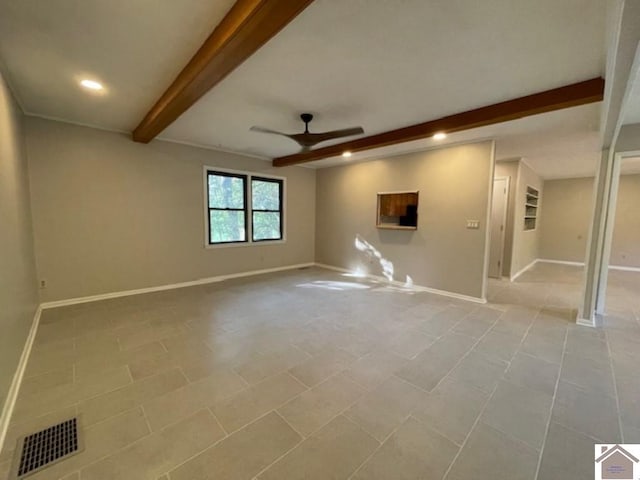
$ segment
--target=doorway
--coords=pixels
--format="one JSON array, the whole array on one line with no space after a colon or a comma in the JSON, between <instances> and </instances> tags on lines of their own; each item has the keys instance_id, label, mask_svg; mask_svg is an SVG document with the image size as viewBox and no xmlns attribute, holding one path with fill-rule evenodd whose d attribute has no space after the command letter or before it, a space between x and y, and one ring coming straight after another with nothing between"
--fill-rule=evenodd
<instances>
[{"instance_id":1,"label":"doorway","mask_svg":"<svg viewBox=\"0 0 640 480\"><path fill-rule=\"evenodd\" d=\"M616 165L613 170L615 177L613 182L608 216L607 245L605 254L608 259L607 270L603 273L606 277L605 289L602 290L598 312L608 316L608 321L613 322L611 315L615 317L627 315L633 317L640 304L637 293L640 287L640 223L638 219L638 204L640 200L640 156L620 156L616 160Z\"/></svg>"},{"instance_id":2,"label":"doorway","mask_svg":"<svg viewBox=\"0 0 640 480\"><path fill-rule=\"evenodd\" d=\"M509 177L495 177L494 181L492 197L490 234L490 253L488 275L492 278L501 278L502 274L505 236L508 203L509 181Z\"/></svg>"}]
</instances>

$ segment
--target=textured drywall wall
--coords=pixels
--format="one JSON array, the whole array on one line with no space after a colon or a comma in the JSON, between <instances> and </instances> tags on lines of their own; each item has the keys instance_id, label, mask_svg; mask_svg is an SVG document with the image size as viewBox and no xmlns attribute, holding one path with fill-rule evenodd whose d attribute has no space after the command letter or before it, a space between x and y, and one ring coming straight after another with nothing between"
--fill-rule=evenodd
<instances>
[{"instance_id":1,"label":"textured drywall wall","mask_svg":"<svg viewBox=\"0 0 640 480\"><path fill-rule=\"evenodd\" d=\"M409 275L415 284L474 297L482 297L485 275L485 256L487 244L487 219L493 175L493 142L479 143L408 154L379 160L317 170L317 196L316 259L322 263L381 276L382 270L377 258L356 248L355 242L358 237L378 250L383 257L393 263L395 281L404 281ZM406 191L419 190L418 229L414 231L376 229L377 192ZM476 230L466 228L466 220L479 220L480 228Z\"/></svg>"},{"instance_id":2,"label":"textured drywall wall","mask_svg":"<svg viewBox=\"0 0 640 480\"><path fill-rule=\"evenodd\" d=\"M34 257L28 178L28 168L24 145L22 114L6 84L0 75L0 328L0 411L5 400L28 335L39 302Z\"/></svg>"},{"instance_id":3,"label":"textured drywall wall","mask_svg":"<svg viewBox=\"0 0 640 480\"><path fill-rule=\"evenodd\" d=\"M41 291L43 302L177 283L214 276L314 262L315 194L315 170L298 167L274 169L269 162L237 155L160 141L155 141L147 145L135 143L126 135L29 117L26 123L31 182L36 254L39 277L47 280L47 288ZM286 177L286 243L216 248L205 248L204 165Z\"/></svg>"}]
</instances>

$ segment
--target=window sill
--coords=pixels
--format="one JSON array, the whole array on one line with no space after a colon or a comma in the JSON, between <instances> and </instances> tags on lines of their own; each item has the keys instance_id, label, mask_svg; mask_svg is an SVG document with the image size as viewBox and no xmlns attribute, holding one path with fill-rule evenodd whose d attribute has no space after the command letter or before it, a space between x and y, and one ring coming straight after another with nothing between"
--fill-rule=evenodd
<instances>
[{"instance_id":1,"label":"window sill","mask_svg":"<svg viewBox=\"0 0 640 480\"><path fill-rule=\"evenodd\" d=\"M210 244L205 244L205 249L209 249L232 248L243 248L257 246L264 246L284 244L286 243L286 238L281 240L265 241L252 242L232 243Z\"/></svg>"}]
</instances>

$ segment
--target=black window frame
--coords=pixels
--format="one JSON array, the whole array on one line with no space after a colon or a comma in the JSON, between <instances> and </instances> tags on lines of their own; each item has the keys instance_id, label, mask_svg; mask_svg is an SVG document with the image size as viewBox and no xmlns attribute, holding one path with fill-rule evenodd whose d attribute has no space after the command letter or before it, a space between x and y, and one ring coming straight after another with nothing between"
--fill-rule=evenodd
<instances>
[{"instance_id":1,"label":"black window frame","mask_svg":"<svg viewBox=\"0 0 640 480\"><path fill-rule=\"evenodd\" d=\"M251 243L273 242L282 241L284 238L284 209L283 205L284 183L283 179L255 176L252 175L249 179L251 191L251 203L250 207L251 211ZM269 183L274 183L278 184L279 190L279 210L261 209L253 209L253 180ZM254 236L255 229L254 228L254 212L271 213L279 213L279 230L280 234L279 238L260 239L256 240Z\"/></svg>"},{"instance_id":2,"label":"black window frame","mask_svg":"<svg viewBox=\"0 0 640 480\"><path fill-rule=\"evenodd\" d=\"M248 214L249 207L248 202L249 202L247 185L249 181L249 175L237 173L213 170L207 169L206 181L207 215L207 225L208 229L207 236L209 245L220 245L241 244L245 244L249 243ZM210 201L209 189L210 187L209 178L212 176L221 176L225 177L238 178L243 181L243 195L244 207L243 209L233 208L222 208L212 207ZM214 242L212 236L211 211L243 211L245 235L245 240L240 240L221 242Z\"/></svg>"},{"instance_id":3,"label":"black window frame","mask_svg":"<svg viewBox=\"0 0 640 480\"><path fill-rule=\"evenodd\" d=\"M285 213L284 209L285 183L285 178L256 175L249 172L219 169L204 166L205 176L206 214L206 241L208 247L227 246L247 246L252 244L275 243L281 243L286 241L285 230ZM244 208L220 208L211 206L209 191L210 185L209 180L211 176L219 176L242 179L243 183L243 194ZM211 211L243 211L244 220L245 240L213 242L211 215ZM279 210L263 209L253 209L253 180L278 184L279 192ZM254 212L279 213L280 225L279 230L280 234L279 238L273 238L254 240Z\"/></svg>"}]
</instances>

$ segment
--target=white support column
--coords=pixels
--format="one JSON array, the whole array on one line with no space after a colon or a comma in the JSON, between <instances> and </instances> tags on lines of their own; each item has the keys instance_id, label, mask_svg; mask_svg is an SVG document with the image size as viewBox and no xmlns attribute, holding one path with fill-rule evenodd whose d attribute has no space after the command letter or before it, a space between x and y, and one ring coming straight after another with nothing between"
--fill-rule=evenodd
<instances>
[{"instance_id":1,"label":"white support column","mask_svg":"<svg viewBox=\"0 0 640 480\"><path fill-rule=\"evenodd\" d=\"M618 193L621 163L621 155L615 152L611 160L611 175L608 192L606 209L603 213L605 217L604 220L604 231L602 249L602 256L600 262L600 275L597 284L597 291L595 309L596 315L605 315L606 294L608 281L608 276L609 262L611 254L611 247L613 236Z\"/></svg>"},{"instance_id":2,"label":"white support column","mask_svg":"<svg viewBox=\"0 0 640 480\"><path fill-rule=\"evenodd\" d=\"M606 213L608 209L611 186L611 180L613 169L613 153L608 150L603 150L597 172L594 190L594 207L588 243L586 261L584 295L578 313L577 323L586 326L596 327L596 307L599 289L601 282L604 252L603 248L605 236Z\"/></svg>"},{"instance_id":3,"label":"white support column","mask_svg":"<svg viewBox=\"0 0 640 480\"><path fill-rule=\"evenodd\" d=\"M618 139L625 117L625 108L631 96L631 90L640 70L640 56L638 48L640 40L640 0L610 0L608 12L608 48L601 130L603 150L597 170L594 194L594 208L585 261L586 265L583 296L578 312L577 324L596 327L598 314L604 312L604 300L614 214L620 158L616 153L622 151Z\"/></svg>"}]
</instances>

